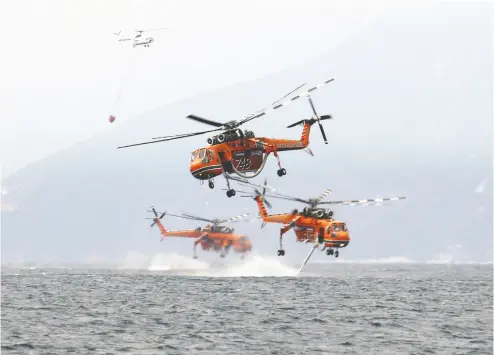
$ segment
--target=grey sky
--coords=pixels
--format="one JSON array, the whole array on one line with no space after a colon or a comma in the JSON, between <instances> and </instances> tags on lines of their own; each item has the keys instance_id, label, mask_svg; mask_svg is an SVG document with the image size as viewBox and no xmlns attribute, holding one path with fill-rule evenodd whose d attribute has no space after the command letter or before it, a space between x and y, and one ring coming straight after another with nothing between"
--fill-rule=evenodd
<instances>
[{"instance_id":1,"label":"grey sky","mask_svg":"<svg viewBox=\"0 0 494 355\"><path fill-rule=\"evenodd\" d=\"M382 16L398 8L423 6L420 2L364 1L271 0L239 1L214 0L205 2L200 0L160 1L67 1L61 0L33 1L19 0L4 4L0 16L0 45L4 54L0 58L0 159L3 177L22 167L74 143L111 128L107 121L108 114L116 113L118 122L197 93L243 81L250 81L313 57L345 41ZM156 28L168 26L169 30L150 33L157 39L151 48L132 48L129 43L118 43L112 33L121 29L130 31L134 28ZM116 98L126 75L129 75L118 107Z\"/></svg>"}]
</instances>

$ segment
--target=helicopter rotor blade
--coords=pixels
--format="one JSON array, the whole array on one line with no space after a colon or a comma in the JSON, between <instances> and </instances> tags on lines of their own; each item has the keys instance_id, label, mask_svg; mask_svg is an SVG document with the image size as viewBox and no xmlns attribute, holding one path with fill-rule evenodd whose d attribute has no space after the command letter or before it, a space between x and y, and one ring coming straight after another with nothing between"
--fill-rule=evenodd
<instances>
[{"instance_id":1,"label":"helicopter rotor blade","mask_svg":"<svg viewBox=\"0 0 494 355\"><path fill-rule=\"evenodd\" d=\"M231 217L226 219L220 220L221 223L231 222L241 220L241 219L250 215L250 213L243 213L243 214Z\"/></svg>"},{"instance_id":2,"label":"helicopter rotor blade","mask_svg":"<svg viewBox=\"0 0 494 355\"><path fill-rule=\"evenodd\" d=\"M191 218L183 215L169 214L167 215L179 218L187 219L191 220L195 220L195 218Z\"/></svg>"},{"instance_id":3,"label":"helicopter rotor blade","mask_svg":"<svg viewBox=\"0 0 494 355\"><path fill-rule=\"evenodd\" d=\"M267 182L267 177L266 177L264 182L262 194L262 198L267 207L271 209L272 207L271 203L265 198Z\"/></svg>"},{"instance_id":4,"label":"helicopter rotor blade","mask_svg":"<svg viewBox=\"0 0 494 355\"><path fill-rule=\"evenodd\" d=\"M359 205L367 205L382 204L386 201L394 201L399 200L406 199L406 197L392 197L388 198L379 198L371 199L355 200L329 201L325 202L321 202L321 204L326 204L335 205L339 204L342 205L352 205L350 206Z\"/></svg>"},{"instance_id":5,"label":"helicopter rotor blade","mask_svg":"<svg viewBox=\"0 0 494 355\"><path fill-rule=\"evenodd\" d=\"M183 213L182 215L191 219L202 221L215 224L213 223L217 222L213 219L209 219L193 215L187 213Z\"/></svg>"},{"instance_id":6,"label":"helicopter rotor blade","mask_svg":"<svg viewBox=\"0 0 494 355\"><path fill-rule=\"evenodd\" d=\"M330 189L325 189L321 195L315 200L320 201L321 201L328 197L332 192L332 190Z\"/></svg>"},{"instance_id":7,"label":"helicopter rotor blade","mask_svg":"<svg viewBox=\"0 0 494 355\"><path fill-rule=\"evenodd\" d=\"M243 119L239 122L239 125L243 124L254 119L265 115L281 107L285 106L298 99L302 97L310 95L308 94L323 86L334 80L333 78L330 79L325 81L300 94L274 106L267 108L261 112L253 116L248 116Z\"/></svg>"},{"instance_id":8,"label":"helicopter rotor blade","mask_svg":"<svg viewBox=\"0 0 494 355\"><path fill-rule=\"evenodd\" d=\"M325 133L324 129L320 121L320 118L317 113L311 97L309 95L308 99L313 111L315 116L317 119L319 127L320 127L321 133L323 137L325 144L329 144L328 143Z\"/></svg>"},{"instance_id":9,"label":"helicopter rotor blade","mask_svg":"<svg viewBox=\"0 0 494 355\"><path fill-rule=\"evenodd\" d=\"M286 196L279 194L277 195L267 195L268 197L273 198L281 199L291 201L300 202L305 204L309 204L311 203L310 201L299 198L294 197Z\"/></svg>"},{"instance_id":10,"label":"helicopter rotor blade","mask_svg":"<svg viewBox=\"0 0 494 355\"><path fill-rule=\"evenodd\" d=\"M306 85L306 83L305 83L301 85L300 85L295 89L290 92L281 98L271 104L272 107L274 105L285 98L296 91L302 87Z\"/></svg>"},{"instance_id":11,"label":"helicopter rotor blade","mask_svg":"<svg viewBox=\"0 0 494 355\"><path fill-rule=\"evenodd\" d=\"M200 135L207 133L208 133L221 130L222 129L214 129L216 130L211 130L187 134L183 134L174 136L169 136L168 138L158 139L150 141L139 143L117 147L117 149L125 148L147 144L162 142L167 141L184 138Z\"/></svg>"},{"instance_id":12,"label":"helicopter rotor blade","mask_svg":"<svg viewBox=\"0 0 494 355\"><path fill-rule=\"evenodd\" d=\"M191 114L186 117L187 118L188 118L202 123L217 127L223 127L224 125L225 124L221 123L204 118L193 114Z\"/></svg>"}]
</instances>

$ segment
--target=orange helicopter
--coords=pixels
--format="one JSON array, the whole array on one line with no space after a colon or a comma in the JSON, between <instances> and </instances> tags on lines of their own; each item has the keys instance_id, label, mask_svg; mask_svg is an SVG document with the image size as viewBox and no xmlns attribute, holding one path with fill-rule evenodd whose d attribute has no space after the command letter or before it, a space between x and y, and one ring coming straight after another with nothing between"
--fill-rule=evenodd
<instances>
[{"instance_id":1,"label":"orange helicopter","mask_svg":"<svg viewBox=\"0 0 494 355\"><path fill-rule=\"evenodd\" d=\"M210 189L214 189L214 178L220 175L225 177L228 188L227 193L228 198L236 195L235 190L230 188L229 179L238 180L231 176L235 174L245 179L255 178L263 170L268 157L272 152L277 159L279 168L277 173L280 177L286 175L286 169L282 168L278 154L279 152L305 149L309 154L313 155L308 147L310 130L314 123L318 123L325 143L328 143L321 121L332 118L331 114L319 116L316 111L312 100L309 94L335 79L330 79L282 103L277 103L306 84L301 85L282 98L276 101L269 107L240 119L222 123L207 119L191 114L187 118L216 127L216 129L172 136L156 137L151 141L118 147L117 149L172 140L190 137L218 131L222 132L207 139L208 147L198 149L192 152L190 159L190 173L202 183L208 179ZM299 98L307 96L315 116L309 119L304 119L288 126L290 128L302 123L303 127L300 140L279 139L262 137L255 137L254 132L248 130L242 131L238 127L256 118L261 117L272 111L289 104Z\"/></svg>"},{"instance_id":2,"label":"orange helicopter","mask_svg":"<svg viewBox=\"0 0 494 355\"><path fill-rule=\"evenodd\" d=\"M222 258L226 256L231 248L237 253L242 254L240 259L243 259L246 253L251 251L252 247L252 243L248 237L244 235L235 234L235 229L221 225L227 222L238 222L241 218L249 215L248 213L221 220L219 219L208 219L187 214L180 215L168 214L170 216L199 221L204 221L210 223L204 227L196 227L195 229L181 230L166 230L160 220L168 213L165 211L159 215L155 208L151 207L152 210L147 212L153 212L155 217L146 219L153 219L152 227L156 224L160 230L162 242L165 237L177 237L194 238L193 258L197 260L196 248L199 243L203 250L219 252Z\"/></svg>"},{"instance_id":3,"label":"orange helicopter","mask_svg":"<svg viewBox=\"0 0 494 355\"><path fill-rule=\"evenodd\" d=\"M333 205L367 205L374 203L381 205L383 202L404 199L407 197L378 198L372 199L340 201L322 201L333 191L326 189L319 197L306 199L287 196L276 192L268 197L300 202L309 205L300 212L295 208L291 213L268 215L265 204L271 209L271 204L265 199L266 189L261 192L255 188L255 195L242 191L239 192L248 194L241 197L253 197L258 206L260 215L263 221L261 228L267 223L281 223L283 226L280 231L280 248L278 251L278 256L284 256L285 252L283 248L282 240L284 234L293 228L296 235L296 241L304 243L310 242L314 243L314 248L321 246L321 251L326 250L326 254L338 257L339 253L338 249L346 247L350 242L350 234L345 222L333 218L334 214L332 210L317 207L322 204Z\"/></svg>"}]
</instances>

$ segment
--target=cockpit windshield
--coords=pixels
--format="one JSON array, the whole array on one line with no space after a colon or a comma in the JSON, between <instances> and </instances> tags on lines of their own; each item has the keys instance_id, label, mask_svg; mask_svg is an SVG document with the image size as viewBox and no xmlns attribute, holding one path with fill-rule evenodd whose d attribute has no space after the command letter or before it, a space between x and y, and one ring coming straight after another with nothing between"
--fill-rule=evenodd
<instances>
[{"instance_id":1,"label":"cockpit windshield","mask_svg":"<svg viewBox=\"0 0 494 355\"><path fill-rule=\"evenodd\" d=\"M334 232L337 232L341 230L341 231L345 231L347 230L346 227L345 223L335 223L334 225L333 223L333 228Z\"/></svg>"},{"instance_id":2,"label":"cockpit windshield","mask_svg":"<svg viewBox=\"0 0 494 355\"><path fill-rule=\"evenodd\" d=\"M199 159L203 159L204 158L206 153L206 149L200 149L193 152L192 152L190 160L192 162Z\"/></svg>"},{"instance_id":3,"label":"cockpit windshield","mask_svg":"<svg viewBox=\"0 0 494 355\"><path fill-rule=\"evenodd\" d=\"M190 162L194 162L193 161L197 160L198 156L198 151L194 151L196 152L192 152L190 159Z\"/></svg>"}]
</instances>

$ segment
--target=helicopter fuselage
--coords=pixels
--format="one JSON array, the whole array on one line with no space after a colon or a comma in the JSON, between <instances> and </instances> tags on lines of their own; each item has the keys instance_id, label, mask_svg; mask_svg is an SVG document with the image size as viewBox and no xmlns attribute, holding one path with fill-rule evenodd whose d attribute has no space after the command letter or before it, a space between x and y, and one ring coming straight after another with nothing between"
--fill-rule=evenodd
<instances>
[{"instance_id":1,"label":"helicopter fuselage","mask_svg":"<svg viewBox=\"0 0 494 355\"><path fill-rule=\"evenodd\" d=\"M203 250L212 250L219 251L226 247L230 246L235 252L242 253L251 251L252 243L248 237L244 235L241 235L224 231L211 231L211 227L204 228L199 228L187 230L171 230L167 231L162 235L165 237L185 237L197 239Z\"/></svg>"},{"instance_id":2,"label":"helicopter fuselage","mask_svg":"<svg viewBox=\"0 0 494 355\"><path fill-rule=\"evenodd\" d=\"M284 225L281 231L281 235L293 227L296 237L296 241L304 243L309 242L317 242L324 245L329 248L342 248L347 246L350 242L350 235L345 223L334 219L332 211L327 209L314 207L306 207L300 212L297 210L293 210L292 213L278 214L268 214L263 200L262 196L256 196L255 200L258 206L260 214L264 223L279 223Z\"/></svg>"},{"instance_id":3,"label":"helicopter fuselage","mask_svg":"<svg viewBox=\"0 0 494 355\"><path fill-rule=\"evenodd\" d=\"M304 124L302 134L300 140L295 140L268 138L262 137L256 138L251 130L242 132L240 129L227 131L207 139L209 146L195 150L191 155L190 162L190 173L196 178L200 180L210 180L224 172L230 174L236 174L248 179L249 177L242 174L249 172L260 172L264 167L265 161L270 153L274 153L276 156L278 152L303 149L307 147L309 143L310 126L313 122L309 121Z\"/></svg>"},{"instance_id":4,"label":"helicopter fuselage","mask_svg":"<svg viewBox=\"0 0 494 355\"><path fill-rule=\"evenodd\" d=\"M150 44L154 42L154 41L153 37L146 37L145 39L135 38L133 42L133 46L140 46L149 47Z\"/></svg>"},{"instance_id":5,"label":"helicopter fuselage","mask_svg":"<svg viewBox=\"0 0 494 355\"><path fill-rule=\"evenodd\" d=\"M268 215L262 219L267 223L279 223L288 224L293 223L293 229L296 236L296 241L304 243L310 242L313 243L317 241L319 244L323 244L329 248L342 248L347 246L350 242L350 235L345 223L341 221L326 217L318 218L320 217L305 216L301 213L294 214L280 214Z\"/></svg>"}]
</instances>

